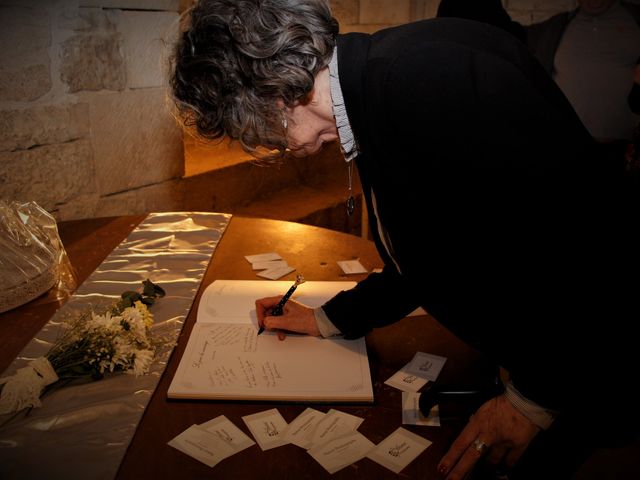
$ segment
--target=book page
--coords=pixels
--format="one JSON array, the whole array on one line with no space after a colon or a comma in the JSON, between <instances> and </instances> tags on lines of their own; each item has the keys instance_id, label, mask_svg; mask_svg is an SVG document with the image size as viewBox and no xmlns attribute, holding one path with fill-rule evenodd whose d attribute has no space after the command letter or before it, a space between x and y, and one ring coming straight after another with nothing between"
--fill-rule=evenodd
<instances>
[{"instance_id":1,"label":"book page","mask_svg":"<svg viewBox=\"0 0 640 480\"><path fill-rule=\"evenodd\" d=\"M292 285L292 281L232 280L216 280L207 287L201 296L196 322L252 324L257 328L257 319L255 307L255 300L266 297L284 295ZM329 282L307 281L299 286L290 298L312 308L318 307L342 290L347 290L355 286L356 282L343 282L339 281Z\"/></svg>"},{"instance_id":2,"label":"book page","mask_svg":"<svg viewBox=\"0 0 640 480\"><path fill-rule=\"evenodd\" d=\"M250 311L255 315L255 299L264 296L283 294L292 282L224 281L212 288L210 296L203 294L197 322L192 331L186 348L168 392L169 398L248 399L299 401L332 401L336 400L369 402L373 400L371 380L365 340L328 339L291 334L281 342L275 333L266 331L260 336L250 320ZM354 282L306 282L297 288L298 300L310 306L322 304L335 293L351 287ZM201 322L200 311L205 313ZM222 312L232 316L222 316ZM271 287L275 283L283 284Z\"/></svg>"}]
</instances>

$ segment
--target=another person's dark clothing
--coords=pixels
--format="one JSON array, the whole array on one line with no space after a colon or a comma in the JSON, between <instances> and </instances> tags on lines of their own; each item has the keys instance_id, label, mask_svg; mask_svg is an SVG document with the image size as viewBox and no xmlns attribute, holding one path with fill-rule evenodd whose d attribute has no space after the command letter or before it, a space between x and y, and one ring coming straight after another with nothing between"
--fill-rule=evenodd
<instances>
[{"instance_id":1,"label":"another person's dark clothing","mask_svg":"<svg viewBox=\"0 0 640 480\"><path fill-rule=\"evenodd\" d=\"M631 336L624 333L639 317L639 236L634 225L637 214L637 189L632 189L619 166L600 161L597 146L560 90L523 44L500 30L475 22L453 19L437 19L373 33L338 36L339 75L347 110L361 153L356 157L375 240L387 267L322 306L330 319L346 337L356 337L400 319L421 305L443 325L507 369L520 393L547 408L555 409L571 423L583 419L593 426L595 443L636 431L639 410L628 402L640 362L632 356ZM399 273L376 232L376 210L385 229ZM610 421L604 426L594 416L604 408Z\"/></svg>"}]
</instances>

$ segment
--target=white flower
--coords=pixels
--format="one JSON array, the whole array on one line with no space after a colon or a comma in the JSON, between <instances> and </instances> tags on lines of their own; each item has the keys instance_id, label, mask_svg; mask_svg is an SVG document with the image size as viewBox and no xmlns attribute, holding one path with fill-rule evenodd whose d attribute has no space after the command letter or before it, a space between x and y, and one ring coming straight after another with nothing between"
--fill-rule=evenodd
<instances>
[{"instance_id":1,"label":"white flower","mask_svg":"<svg viewBox=\"0 0 640 480\"><path fill-rule=\"evenodd\" d=\"M122 313L122 319L127 325L124 329L130 332L138 342L146 343L147 339L147 327L146 327L143 315L140 310L134 307L127 307Z\"/></svg>"},{"instance_id":2,"label":"white flower","mask_svg":"<svg viewBox=\"0 0 640 480\"><path fill-rule=\"evenodd\" d=\"M135 353L133 368L128 372L130 372L137 376L142 375L148 373L149 368L153 360L154 352L151 350L137 350Z\"/></svg>"},{"instance_id":3,"label":"white flower","mask_svg":"<svg viewBox=\"0 0 640 480\"><path fill-rule=\"evenodd\" d=\"M147 374L154 357L154 348L148 335L153 322L153 316L144 303L136 300L134 305L124 309L124 305L131 302L132 292L124 292L122 296L122 300L112 305L111 310L99 314L89 308L77 317L66 320L61 325L63 334L49 351L46 356L31 362L27 367L19 369L14 375L0 380L0 413L15 412L27 407L36 407L42 405L39 398L45 386L60 379L90 376L96 379L101 377L106 373L121 371L138 375ZM145 292L137 298L153 299L159 296L164 296L164 290L148 281L144 282ZM153 287L153 293L148 293L149 284Z\"/></svg>"}]
</instances>

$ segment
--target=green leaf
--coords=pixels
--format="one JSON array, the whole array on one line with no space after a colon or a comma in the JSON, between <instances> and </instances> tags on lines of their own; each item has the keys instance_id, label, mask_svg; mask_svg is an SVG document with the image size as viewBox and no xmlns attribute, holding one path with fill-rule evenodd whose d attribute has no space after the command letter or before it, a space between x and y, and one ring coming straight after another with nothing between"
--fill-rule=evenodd
<instances>
[{"instance_id":1,"label":"green leaf","mask_svg":"<svg viewBox=\"0 0 640 480\"><path fill-rule=\"evenodd\" d=\"M159 285L155 284L148 279L142 282L144 287L143 290L143 295L154 297L164 297L166 294L165 290L161 287Z\"/></svg>"}]
</instances>

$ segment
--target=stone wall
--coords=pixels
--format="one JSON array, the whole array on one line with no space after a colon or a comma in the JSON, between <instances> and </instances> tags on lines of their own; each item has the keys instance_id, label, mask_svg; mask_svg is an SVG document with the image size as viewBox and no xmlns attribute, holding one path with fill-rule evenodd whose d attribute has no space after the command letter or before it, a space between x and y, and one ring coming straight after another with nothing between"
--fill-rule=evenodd
<instances>
[{"instance_id":1,"label":"stone wall","mask_svg":"<svg viewBox=\"0 0 640 480\"><path fill-rule=\"evenodd\" d=\"M164 86L166 47L177 28L178 12L189 6L189 0L0 0L0 111L0 198L8 200L35 200L60 219L184 209L189 202L185 193L183 144L180 129L169 113ZM434 16L440 0L330 0L331 6L343 32L373 32L386 27ZM552 14L575 6L575 0L503 0L513 18L526 24L546 18Z\"/></svg>"},{"instance_id":2,"label":"stone wall","mask_svg":"<svg viewBox=\"0 0 640 480\"><path fill-rule=\"evenodd\" d=\"M180 209L182 204L180 181L184 167L181 131L169 111L166 99L165 75L166 44L177 29L179 0L0 0L0 179L0 198L7 200L35 200L59 219L141 213L146 211Z\"/></svg>"}]
</instances>

